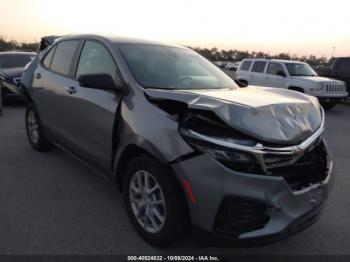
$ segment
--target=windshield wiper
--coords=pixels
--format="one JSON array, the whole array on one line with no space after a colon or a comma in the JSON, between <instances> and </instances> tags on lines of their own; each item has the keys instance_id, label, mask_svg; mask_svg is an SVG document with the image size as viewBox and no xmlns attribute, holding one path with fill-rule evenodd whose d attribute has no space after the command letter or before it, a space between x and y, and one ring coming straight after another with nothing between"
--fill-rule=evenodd
<instances>
[{"instance_id":1,"label":"windshield wiper","mask_svg":"<svg viewBox=\"0 0 350 262\"><path fill-rule=\"evenodd\" d=\"M294 74L291 76L318 76L313 74L312 75L304 74L303 74Z\"/></svg>"},{"instance_id":2,"label":"windshield wiper","mask_svg":"<svg viewBox=\"0 0 350 262\"><path fill-rule=\"evenodd\" d=\"M153 89L168 90L175 90L179 88L170 87L172 86L167 87L163 87L151 86L144 86L145 89Z\"/></svg>"}]
</instances>

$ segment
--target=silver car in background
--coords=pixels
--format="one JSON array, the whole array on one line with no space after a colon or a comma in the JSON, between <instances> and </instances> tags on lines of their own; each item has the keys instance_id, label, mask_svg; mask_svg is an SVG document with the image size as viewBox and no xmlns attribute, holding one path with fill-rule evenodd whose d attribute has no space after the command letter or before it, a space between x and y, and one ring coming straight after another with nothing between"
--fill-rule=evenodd
<instances>
[{"instance_id":1,"label":"silver car in background","mask_svg":"<svg viewBox=\"0 0 350 262\"><path fill-rule=\"evenodd\" d=\"M140 236L153 245L164 246L184 237L193 225L210 232L219 237L242 240L268 240L287 236L308 226L316 220L329 193L333 180L333 164L323 138L324 124L324 113L316 98L304 94L282 89L248 87L242 89L228 76L213 64L190 49L175 45L143 40L93 35L75 35L61 38L47 49L34 70L32 87L27 87L26 127L30 144L35 149L41 151L47 150L54 144L74 154L115 179L124 195L125 203L131 222Z\"/></svg>"}]
</instances>

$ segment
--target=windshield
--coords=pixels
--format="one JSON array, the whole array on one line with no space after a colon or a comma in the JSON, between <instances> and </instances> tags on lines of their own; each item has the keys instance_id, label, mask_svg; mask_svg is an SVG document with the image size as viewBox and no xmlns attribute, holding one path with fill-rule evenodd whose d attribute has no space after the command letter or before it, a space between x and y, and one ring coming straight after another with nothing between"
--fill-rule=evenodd
<instances>
[{"instance_id":1,"label":"windshield","mask_svg":"<svg viewBox=\"0 0 350 262\"><path fill-rule=\"evenodd\" d=\"M317 75L315 71L307 64L301 63L286 63L286 66L288 71L291 76L315 76Z\"/></svg>"},{"instance_id":2,"label":"windshield","mask_svg":"<svg viewBox=\"0 0 350 262\"><path fill-rule=\"evenodd\" d=\"M143 44L120 44L119 47L121 52L137 82L145 88L174 89L201 89L236 88L238 87L232 79L213 64L192 50L182 48Z\"/></svg>"},{"instance_id":3,"label":"windshield","mask_svg":"<svg viewBox=\"0 0 350 262\"><path fill-rule=\"evenodd\" d=\"M35 55L24 55L15 54L11 55L0 55L0 68L9 68L24 67L35 58Z\"/></svg>"}]
</instances>

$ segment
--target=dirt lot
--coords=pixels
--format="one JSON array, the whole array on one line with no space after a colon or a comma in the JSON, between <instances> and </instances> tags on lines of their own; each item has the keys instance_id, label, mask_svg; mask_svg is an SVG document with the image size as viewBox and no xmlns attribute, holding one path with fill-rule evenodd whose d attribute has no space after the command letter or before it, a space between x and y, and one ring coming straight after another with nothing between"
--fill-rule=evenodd
<instances>
[{"instance_id":1,"label":"dirt lot","mask_svg":"<svg viewBox=\"0 0 350 262\"><path fill-rule=\"evenodd\" d=\"M32 150L27 141L24 128L24 108L20 106L5 107L0 120L0 254L152 254L169 253L174 254L179 252L217 254L350 254L349 244L350 240L350 181L349 177L350 163L350 105L341 105L327 113L326 128L326 138L334 157L338 172L335 186L320 220L309 228L302 232L285 240L264 246L241 248L230 245L223 247L207 241L202 241L194 234L177 245L162 250L151 247L141 240L133 230L127 217L121 196L114 184L102 178L81 163L57 148L48 153L39 153Z\"/></svg>"}]
</instances>

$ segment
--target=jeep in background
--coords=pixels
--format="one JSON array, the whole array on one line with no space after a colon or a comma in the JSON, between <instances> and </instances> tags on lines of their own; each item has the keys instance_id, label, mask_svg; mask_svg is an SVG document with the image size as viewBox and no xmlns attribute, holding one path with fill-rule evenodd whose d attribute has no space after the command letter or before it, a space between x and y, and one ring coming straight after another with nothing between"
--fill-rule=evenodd
<instances>
[{"instance_id":1,"label":"jeep in background","mask_svg":"<svg viewBox=\"0 0 350 262\"><path fill-rule=\"evenodd\" d=\"M317 97L323 107L327 110L333 108L337 103L345 101L348 95L346 91L346 84L342 81L318 76L316 72L306 63L286 60L264 59L244 59L236 73L239 81L247 85L273 87L288 89L300 92Z\"/></svg>"},{"instance_id":2,"label":"jeep in background","mask_svg":"<svg viewBox=\"0 0 350 262\"><path fill-rule=\"evenodd\" d=\"M332 62L332 66L328 68L326 67L321 70L317 70L317 73L321 76L328 77L340 80L345 82L346 84L348 95L350 91L350 57L338 57L340 58L335 58L333 64Z\"/></svg>"}]
</instances>

